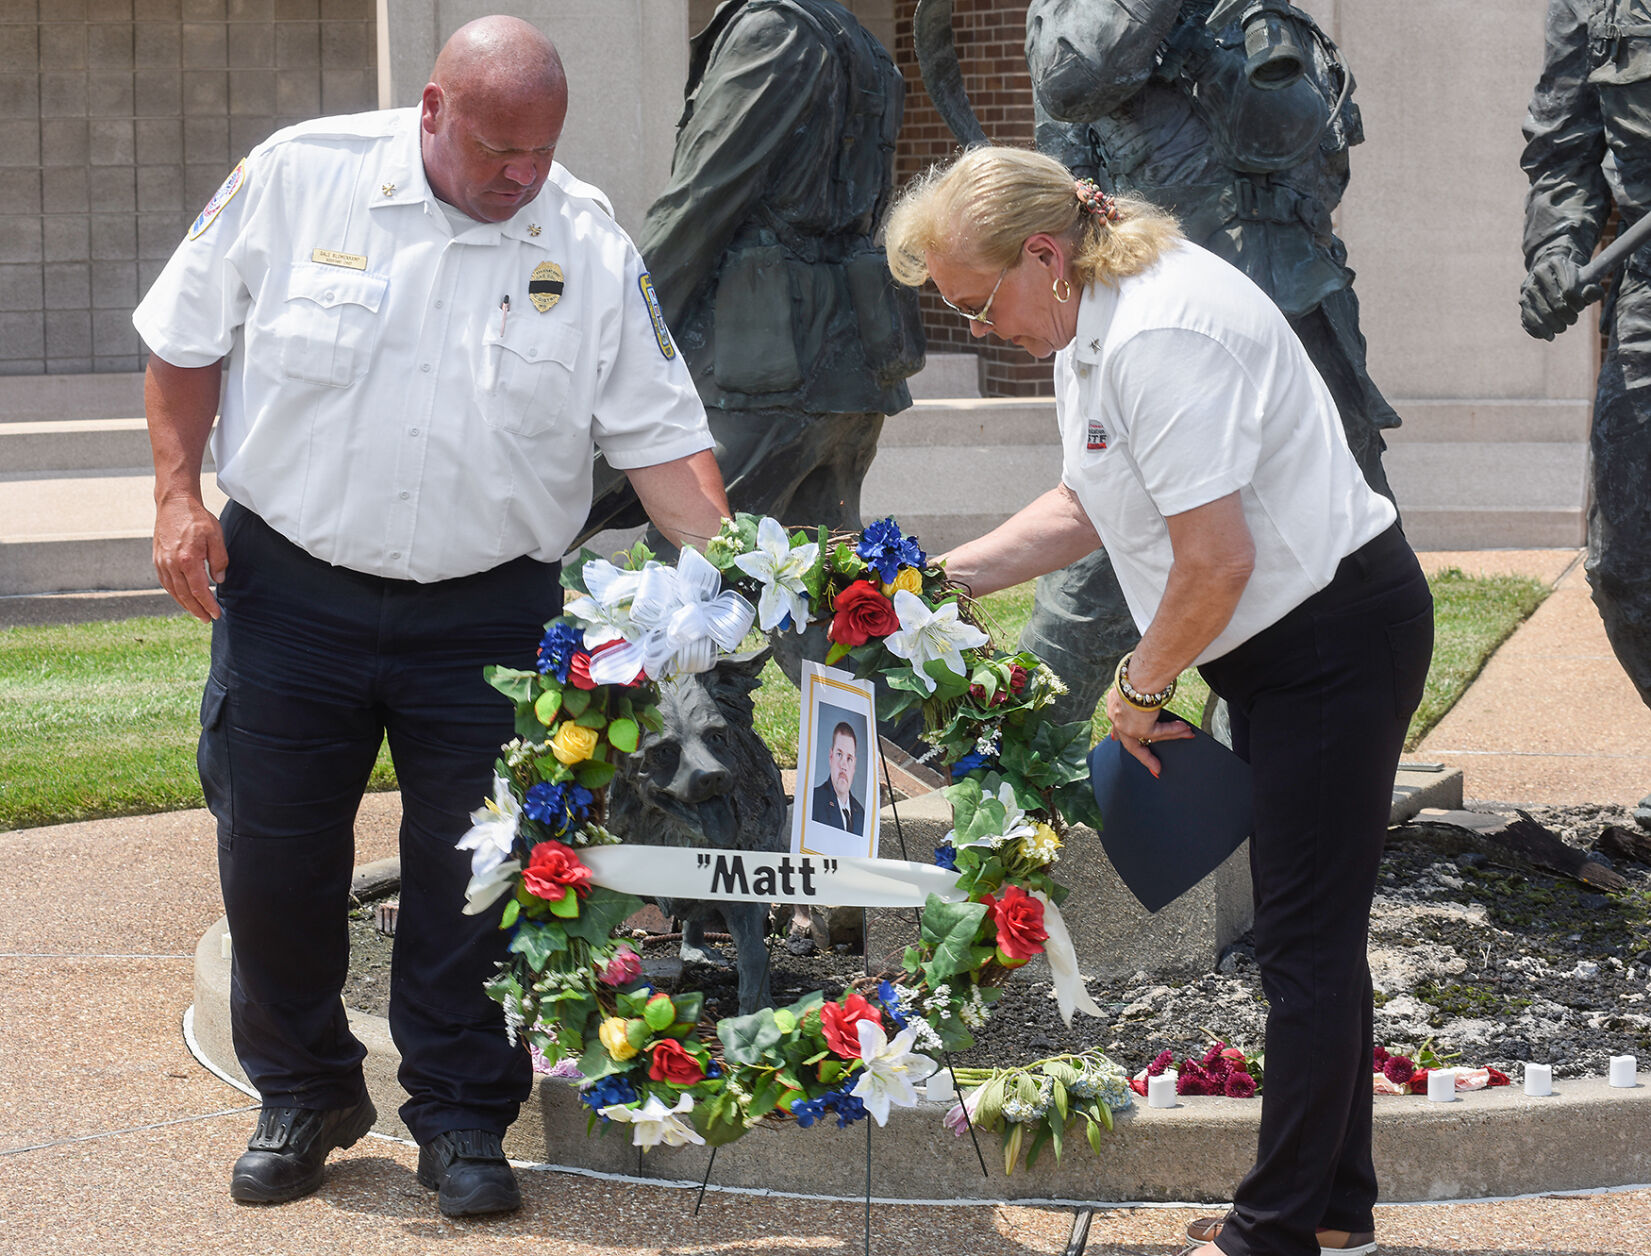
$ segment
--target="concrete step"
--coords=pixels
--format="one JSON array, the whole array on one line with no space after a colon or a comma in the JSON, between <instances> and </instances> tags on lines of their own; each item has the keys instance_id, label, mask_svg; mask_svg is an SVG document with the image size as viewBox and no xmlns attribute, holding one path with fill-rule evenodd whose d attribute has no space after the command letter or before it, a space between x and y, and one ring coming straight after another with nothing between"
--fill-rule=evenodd
<instances>
[{"instance_id":1,"label":"concrete step","mask_svg":"<svg viewBox=\"0 0 1651 1256\"><path fill-rule=\"evenodd\" d=\"M1450 442L1553 442L1570 443L1587 441L1591 421L1592 401L1588 399L1537 401L1512 401L1501 399L1389 399L1402 420L1402 427L1390 435L1389 443L1427 441Z\"/></svg>"},{"instance_id":2,"label":"concrete step","mask_svg":"<svg viewBox=\"0 0 1651 1256\"><path fill-rule=\"evenodd\" d=\"M1509 442L1495 443L1408 441L1396 433L1383 460L1413 547L1424 550L1573 548L1585 544L1588 459L1586 442Z\"/></svg>"},{"instance_id":3,"label":"concrete step","mask_svg":"<svg viewBox=\"0 0 1651 1256\"><path fill-rule=\"evenodd\" d=\"M150 447L145 420L140 417L48 420L17 420L0 423L0 473L41 473L139 468L150 464Z\"/></svg>"},{"instance_id":4,"label":"concrete step","mask_svg":"<svg viewBox=\"0 0 1651 1256\"><path fill-rule=\"evenodd\" d=\"M92 418L119 418L143 415L143 373L99 373L95 374L10 376L0 379L0 423Z\"/></svg>"}]
</instances>

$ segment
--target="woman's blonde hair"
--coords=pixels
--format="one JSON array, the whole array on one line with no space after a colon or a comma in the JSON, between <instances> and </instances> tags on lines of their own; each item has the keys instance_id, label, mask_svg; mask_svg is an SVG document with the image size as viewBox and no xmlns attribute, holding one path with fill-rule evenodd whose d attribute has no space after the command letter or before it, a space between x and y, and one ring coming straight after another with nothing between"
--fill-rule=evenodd
<instances>
[{"instance_id":1,"label":"woman's blonde hair","mask_svg":"<svg viewBox=\"0 0 1651 1256\"><path fill-rule=\"evenodd\" d=\"M1110 198L1118 211L1114 219L1092 211L1079 200L1075 178L1065 166L1042 153L1010 147L984 146L969 150L948 166L935 166L906 187L891 210L886 227L886 246L891 271L898 283L917 288L929 277L926 254L934 253L992 270L1013 263L1028 237L1042 232L1073 242L1071 265L1080 283L1110 283L1146 270L1175 241L1183 238L1173 215L1133 196Z\"/></svg>"}]
</instances>

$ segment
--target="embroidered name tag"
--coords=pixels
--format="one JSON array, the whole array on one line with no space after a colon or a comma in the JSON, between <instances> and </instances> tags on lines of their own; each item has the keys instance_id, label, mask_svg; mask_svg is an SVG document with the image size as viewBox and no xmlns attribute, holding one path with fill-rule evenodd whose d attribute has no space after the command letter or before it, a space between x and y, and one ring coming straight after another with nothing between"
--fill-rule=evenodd
<instances>
[{"instance_id":1,"label":"embroidered name tag","mask_svg":"<svg viewBox=\"0 0 1651 1256\"><path fill-rule=\"evenodd\" d=\"M312 252L312 261L320 264L362 270L366 269L368 259L364 256L351 254L327 249L315 248Z\"/></svg>"}]
</instances>

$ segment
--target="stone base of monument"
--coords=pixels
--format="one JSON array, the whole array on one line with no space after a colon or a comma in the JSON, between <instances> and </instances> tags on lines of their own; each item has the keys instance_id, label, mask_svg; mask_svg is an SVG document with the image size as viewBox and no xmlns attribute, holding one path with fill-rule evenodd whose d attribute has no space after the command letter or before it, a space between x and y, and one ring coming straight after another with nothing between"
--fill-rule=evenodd
<instances>
[{"instance_id":1,"label":"stone base of monument","mask_svg":"<svg viewBox=\"0 0 1651 1256\"><path fill-rule=\"evenodd\" d=\"M1155 981L1193 979L1213 970L1223 949L1249 930L1253 917L1247 841L1208 878L1154 915L1145 911L1115 873L1094 830L1075 825L1066 836L1059 861L1051 871L1056 881L1072 891L1061 913L1073 940L1081 973L1088 979L1105 982L1127 981L1139 971L1148 970ZM880 857L928 862L952 824L950 804L938 792L900 803L897 825L893 808L883 808L880 824ZM905 948L916 938L917 925L912 911L870 912L868 926L872 964L897 967ZM1032 980L1048 980L1047 962L1039 957L1016 973Z\"/></svg>"},{"instance_id":2,"label":"stone base of monument","mask_svg":"<svg viewBox=\"0 0 1651 1256\"><path fill-rule=\"evenodd\" d=\"M1634 1088L1611 1088L1604 1078L1557 1081L1549 1098L1526 1097L1518 1086L1464 1094L1457 1103L1433 1103L1419 1096L1376 1099L1375 1154L1384 1202L1493 1197L1651 1182L1651 1075L1643 1074ZM1079 1139L1059 1166L1046 1154L1035 1168L1004 1176L997 1136L980 1136L988 1170L984 1174L967 1136L955 1137L940 1124L947 1105L932 1102L893 1111L888 1126L870 1128L873 1197L886 1200L1220 1201L1251 1165L1261 1107L1259 1100L1189 1098L1171 1109L1134 1108L1120 1115L1098 1158ZM541 1078L504 1144L511 1158L532 1164L611 1173L645 1180L696 1183L705 1175L709 1153L700 1147L638 1153L622 1128L586 1137L586 1112L572 1087ZM864 1194L867 1123L842 1131L827 1123L806 1130L788 1122L763 1125L717 1154L711 1181L715 1186L855 1198ZM228 1008L229 963L222 919L203 935L196 952L195 1001L186 1019L196 1056L220 1075L247 1088L231 1044ZM405 1096L396 1078L399 1060L384 1018L351 1011L351 1029L367 1048L366 1081L381 1118L376 1132L407 1139L396 1113ZM1289 1078L1269 1078L1270 1084L1288 1088Z\"/></svg>"}]
</instances>

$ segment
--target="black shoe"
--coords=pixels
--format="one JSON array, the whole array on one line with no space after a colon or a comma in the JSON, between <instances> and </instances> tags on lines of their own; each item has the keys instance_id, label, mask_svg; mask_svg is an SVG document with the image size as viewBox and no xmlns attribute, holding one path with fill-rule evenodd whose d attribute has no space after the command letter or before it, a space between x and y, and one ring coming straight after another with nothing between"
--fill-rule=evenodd
<instances>
[{"instance_id":1,"label":"black shoe","mask_svg":"<svg viewBox=\"0 0 1651 1256\"><path fill-rule=\"evenodd\" d=\"M439 1191L438 1206L442 1214L451 1217L482 1215L515 1211L521 1207L522 1200L515 1177L503 1154L500 1135L488 1131L463 1130L444 1132L420 1147L418 1181L423 1187Z\"/></svg>"},{"instance_id":2,"label":"black shoe","mask_svg":"<svg viewBox=\"0 0 1651 1256\"><path fill-rule=\"evenodd\" d=\"M321 1110L265 1106L247 1148L235 1163L230 1188L231 1197L241 1203L282 1203L314 1192L322 1182L324 1160L333 1148L348 1148L373 1127L377 1114L370 1098L346 1108Z\"/></svg>"}]
</instances>

